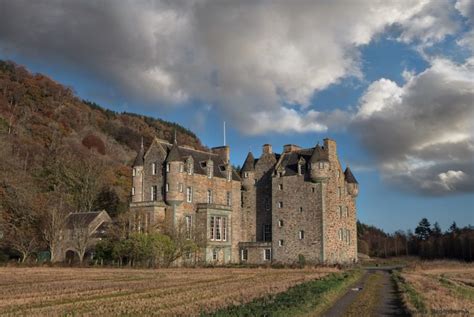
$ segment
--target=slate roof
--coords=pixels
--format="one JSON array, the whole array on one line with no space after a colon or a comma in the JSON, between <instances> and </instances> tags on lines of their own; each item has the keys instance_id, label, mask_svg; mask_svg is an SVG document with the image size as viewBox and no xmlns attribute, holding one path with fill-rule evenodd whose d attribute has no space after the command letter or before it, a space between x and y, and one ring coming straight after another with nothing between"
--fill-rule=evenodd
<instances>
[{"instance_id":1,"label":"slate roof","mask_svg":"<svg viewBox=\"0 0 474 317\"><path fill-rule=\"evenodd\" d=\"M241 171L244 172L254 171L255 169L255 159L252 153L250 152L249 152L245 161L242 167Z\"/></svg>"},{"instance_id":2,"label":"slate roof","mask_svg":"<svg viewBox=\"0 0 474 317\"><path fill-rule=\"evenodd\" d=\"M134 161L133 166L134 167L139 166L143 166L144 164L144 156L145 152L144 150L143 143Z\"/></svg>"},{"instance_id":3,"label":"slate roof","mask_svg":"<svg viewBox=\"0 0 474 317\"><path fill-rule=\"evenodd\" d=\"M173 155L173 151L179 152L179 157L178 161L186 162L187 159L190 155L193 159L194 169L194 173L201 175L207 175L206 163L209 159L213 161L214 177L227 178L227 171L225 170L226 164L222 158L218 154L210 152L206 152L182 146L176 145L177 150L173 150L174 144L164 143L160 142L161 146L164 148L167 153L167 162L170 155L174 161L176 158L174 153ZM240 177L234 169L232 172L232 179L236 181L241 181Z\"/></svg>"},{"instance_id":4,"label":"slate roof","mask_svg":"<svg viewBox=\"0 0 474 317\"><path fill-rule=\"evenodd\" d=\"M166 159L166 162L182 161L182 159L178 145L175 142L171 148Z\"/></svg>"},{"instance_id":5,"label":"slate roof","mask_svg":"<svg viewBox=\"0 0 474 317\"><path fill-rule=\"evenodd\" d=\"M96 211L92 212L78 212L69 214L66 219L66 223L65 224L67 229L73 229L79 227L80 227L84 228L89 226L96 218L102 211Z\"/></svg>"},{"instance_id":6,"label":"slate roof","mask_svg":"<svg viewBox=\"0 0 474 317\"><path fill-rule=\"evenodd\" d=\"M348 183L351 183L358 184L357 180L356 179L352 173L349 167L348 166L344 172L345 178Z\"/></svg>"},{"instance_id":7,"label":"slate roof","mask_svg":"<svg viewBox=\"0 0 474 317\"><path fill-rule=\"evenodd\" d=\"M300 149L300 150L284 153L281 154L281 159L279 163L279 168L285 170L285 176L290 176L298 174L298 162L302 157L305 161L307 163L311 162L312 163L324 160L328 161L328 155L326 149L318 145L314 148ZM302 168L301 172L304 174L309 165L305 164Z\"/></svg>"}]
</instances>

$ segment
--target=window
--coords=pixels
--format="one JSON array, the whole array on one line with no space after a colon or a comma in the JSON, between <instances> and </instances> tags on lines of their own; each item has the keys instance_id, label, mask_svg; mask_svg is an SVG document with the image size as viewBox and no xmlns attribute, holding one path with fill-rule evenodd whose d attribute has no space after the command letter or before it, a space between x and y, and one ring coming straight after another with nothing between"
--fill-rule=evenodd
<instances>
[{"instance_id":1,"label":"window","mask_svg":"<svg viewBox=\"0 0 474 317\"><path fill-rule=\"evenodd\" d=\"M183 191L183 184L181 183L178 184L178 189L181 194Z\"/></svg>"},{"instance_id":2,"label":"window","mask_svg":"<svg viewBox=\"0 0 474 317\"><path fill-rule=\"evenodd\" d=\"M156 175L157 174L157 170L155 162L154 164L153 162L151 168L152 171L152 175Z\"/></svg>"},{"instance_id":3,"label":"window","mask_svg":"<svg viewBox=\"0 0 474 317\"><path fill-rule=\"evenodd\" d=\"M271 259L271 249L264 249L264 260L266 261L270 261Z\"/></svg>"},{"instance_id":4,"label":"window","mask_svg":"<svg viewBox=\"0 0 474 317\"><path fill-rule=\"evenodd\" d=\"M323 162L319 162L319 169L323 169L324 167L324 163Z\"/></svg>"},{"instance_id":5,"label":"window","mask_svg":"<svg viewBox=\"0 0 474 317\"><path fill-rule=\"evenodd\" d=\"M151 200L153 201L157 201L157 186L155 185L156 186L152 186L151 189Z\"/></svg>"},{"instance_id":6,"label":"window","mask_svg":"<svg viewBox=\"0 0 474 317\"><path fill-rule=\"evenodd\" d=\"M316 188L312 187L312 193L315 193L315 189Z\"/></svg>"},{"instance_id":7,"label":"window","mask_svg":"<svg viewBox=\"0 0 474 317\"><path fill-rule=\"evenodd\" d=\"M227 241L227 219L226 217L218 216L211 216L210 219L210 240L217 241Z\"/></svg>"},{"instance_id":8,"label":"window","mask_svg":"<svg viewBox=\"0 0 474 317\"><path fill-rule=\"evenodd\" d=\"M343 239L343 229L341 229L343 228L339 229L339 240L342 241Z\"/></svg>"},{"instance_id":9,"label":"window","mask_svg":"<svg viewBox=\"0 0 474 317\"><path fill-rule=\"evenodd\" d=\"M283 226L284 222L283 220L279 220L278 222L278 226L281 227Z\"/></svg>"},{"instance_id":10,"label":"window","mask_svg":"<svg viewBox=\"0 0 474 317\"><path fill-rule=\"evenodd\" d=\"M241 252L241 260L243 261L247 261L248 259L248 249L242 249Z\"/></svg>"},{"instance_id":11,"label":"window","mask_svg":"<svg viewBox=\"0 0 474 317\"><path fill-rule=\"evenodd\" d=\"M208 204L212 204L213 203L213 199L212 190L208 190L207 193L207 202Z\"/></svg>"},{"instance_id":12,"label":"window","mask_svg":"<svg viewBox=\"0 0 474 317\"><path fill-rule=\"evenodd\" d=\"M132 170L132 176L136 176L136 170L134 167Z\"/></svg>"},{"instance_id":13,"label":"window","mask_svg":"<svg viewBox=\"0 0 474 317\"><path fill-rule=\"evenodd\" d=\"M222 223L222 241L227 241L227 219L226 217L222 217L221 219Z\"/></svg>"},{"instance_id":14,"label":"window","mask_svg":"<svg viewBox=\"0 0 474 317\"><path fill-rule=\"evenodd\" d=\"M302 230L300 230L299 233L299 239L302 240L304 239L305 232Z\"/></svg>"},{"instance_id":15,"label":"window","mask_svg":"<svg viewBox=\"0 0 474 317\"><path fill-rule=\"evenodd\" d=\"M339 215L341 219L343 216L343 207L342 206L338 206L339 208Z\"/></svg>"},{"instance_id":16,"label":"window","mask_svg":"<svg viewBox=\"0 0 474 317\"><path fill-rule=\"evenodd\" d=\"M345 206L345 217L348 217L348 206Z\"/></svg>"},{"instance_id":17,"label":"window","mask_svg":"<svg viewBox=\"0 0 474 317\"><path fill-rule=\"evenodd\" d=\"M272 239L272 229L270 224L264 224L263 227L263 241L271 241Z\"/></svg>"},{"instance_id":18,"label":"window","mask_svg":"<svg viewBox=\"0 0 474 317\"><path fill-rule=\"evenodd\" d=\"M341 198L342 196L342 188L340 187L338 187L338 197Z\"/></svg>"},{"instance_id":19,"label":"window","mask_svg":"<svg viewBox=\"0 0 474 317\"><path fill-rule=\"evenodd\" d=\"M208 166L207 170L208 178L212 178L213 176L213 166L211 165L209 166Z\"/></svg>"},{"instance_id":20,"label":"window","mask_svg":"<svg viewBox=\"0 0 474 317\"><path fill-rule=\"evenodd\" d=\"M211 216L213 217L210 217L210 240L214 240L215 238L215 217Z\"/></svg>"},{"instance_id":21,"label":"window","mask_svg":"<svg viewBox=\"0 0 474 317\"><path fill-rule=\"evenodd\" d=\"M244 178L248 178L248 172L244 172Z\"/></svg>"},{"instance_id":22,"label":"window","mask_svg":"<svg viewBox=\"0 0 474 317\"><path fill-rule=\"evenodd\" d=\"M270 210L271 205L270 200L270 199L266 197L265 200L265 210Z\"/></svg>"},{"instance_id":23,"label":"window","mask_svg":"<svg viewBox=\"0 0 474 317\"><path fill-rule=\"evenodd\" d=\"M188 216L185 216L186 234L186 239L191 239L192 227L192 217L190 215L186 215Z\"/></svg>"},{"instance_id":24,"label":"window","mask_svg":"<svg viewBox=\"0 0 474 317\"><path fill-rule=\"evenodd\" d=\"M167 182L165 185L165 192L168 192L169 190L169 185Z\"/></svg>"},{"instance_id":25,"label":"window","mask_svg":"<svg viewBox=\"0 0 474 317\"><path fill-rule=\"evenodd\" d=\"M212 257L215 262L218 258L218 251L217 249L213 249L213 252Z\"/></svg>"},{"instance_id":26,"label":"window","mask_svg":"<svg viewBox=\"0 0 474 317\"><path fill-rule=\"evenodd\" d=\"M280 189L278 190L283 190L283 184L279 184L278 188Z\"/></svg>"},{"instance_id":27,"label":"window","mask_svg":"<svg viewBox=\"0 0 474 317\"><path fill-rule=\"evenodd\" d=\"M299 211L302 212L303 212L303 207L299 207Z\"/></svg>"},{"instance_id":28,"label":"window","mask_svg":"<svg viewBox=\"0 0 474 317\"><path fill-rule=\"evenodd\" d=\"M242 190L241 193L241 207L244 207L244 194Z\"/></svg>"},{"instance_id":29,"label":"window","mask_svg":"<svg viewBox=\"0 0 474 317\"><path fill-rule=\"evenodd\" d=\"M231 206L232 204L232 197L231 192L228 191L226 194L226 198L227 206Z\"/></svg>"},{"instance_id":30,"label":"window","mask_svg":"<svg viewBox=\"0 0 474 317\"><path fill-rule=\"evenodd\" d=\"M278 244L279 246L283 246L284 244L284 240L279 240Z\"/></svg>"},{"instance_id":31,"label":"window","mask_svg":"<svg viewBox=\"0 0 474 317\"><path fill-rule=\"evenodd\" d=\"M179 166L179 172L182 173L184 172L184 166L185 165L181 164Z\"/></svg>"},{"instance_id":32,"label":"window","mask_svg":"<svg viewBox=\"0 0 474 317\"><path fill-rule=\"evenodd\" d=\"M337 178L340 178L340 173L341 175L339 168L337 171Z\"/></svg>"},{"instance_id":33,"label":"window","mask_svg":"<svg viewBox=\"0 0 474 317\"><path fill-rule=\"evenodd\" d=\"M187 169L188 175L192 175L193 174L193 170L194 168L192 159L188 159L187 164Z\"/></svg>"},{"instance_id":34,"label":"window","mask_svg":"<svg viewBox=\"0 0 474 317\"><path fill-rule=\"evenodd\" d=\"M135 196L135 187L132 187L131 193L133 197L134 194Z\"/></svg>"},{"instance_id":35,"label":"window","mask_svg":"<svg viewBox=\"0 0 474 317\"><path fill-rule=\"evenodd\" d=\"M189 203L191 203L193 198L193 194L192 187L187 187L186 194L188 204Z\"/></svg>"},{"instance_id":36,"label":"window","mask_svg":"<svg viewBox=\"0 0 474 317\"><path fill-rule=\"evenodd\" d=\"M168 164L170 163L166 164L166 172L170 172L170 164Z\"/></svg>"},{"instance_id":37,"label":"window","mask_svg":"<svg viewBox=\"0 0 474 317\"><path fill-rule=\"evenodd\" d=\"M279 201L281 202L278 202L278 208L282 208L283 206L283 202Z\"/></svg>"},{"instance_id":38,"label":"window","mask_svg":"<svg viewBox=\"0 0 474 317\"><path fill-rule=\"evenodd\" d=\"M351 233L349 229L347 232L347 242L350 246L351 242L351 238L350 233Z\"/></svg>"}]
</instances>

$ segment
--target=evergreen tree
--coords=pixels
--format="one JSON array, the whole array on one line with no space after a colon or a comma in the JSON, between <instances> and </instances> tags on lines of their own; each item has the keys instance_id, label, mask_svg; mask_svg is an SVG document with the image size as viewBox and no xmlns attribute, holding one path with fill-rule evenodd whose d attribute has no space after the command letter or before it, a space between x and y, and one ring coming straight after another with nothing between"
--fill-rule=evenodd
<instances>
[{"instance_id":1,"label":"evergreen tree","mask_svg":"<svg viewBox=\"0 0 474 317\"><path fill-rule=\"evenodd\" d=\"M415 230L415 233L418 239L423 241L427 240L430 236L432 232L431 229L431 225L427 218L423 218L419 223Z\"/></svg>"}]
</instances>

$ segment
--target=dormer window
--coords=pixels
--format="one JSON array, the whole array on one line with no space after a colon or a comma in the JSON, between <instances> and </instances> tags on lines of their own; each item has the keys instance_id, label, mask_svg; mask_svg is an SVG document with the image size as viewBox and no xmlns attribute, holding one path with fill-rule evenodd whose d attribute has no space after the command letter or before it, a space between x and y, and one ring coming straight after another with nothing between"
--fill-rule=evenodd
<instances>
[{"instance_id":1,"label":"dormer window","mask_svg":"<svg viewBox=\"0 0 474 317\"><path fill-rule=\"evenodd\" d=\"M194 171L194 168L193 161L192 157L189 157L187 160L186 165L187 163L187 171L188 175L192 175Z\"/></svg>"},{"instance_id":2,"label":"dormer window","mask_svg":"<svg viewBox=\"0 0 474 317\"><path fill-rule=\"evenodd\" d=\"M180 163L179 168L179 172L182 173L184 172L184 165Z\"/></svg>"},{"instance_id":3,"label":"dormer window","mask_svg":"<svg viewBox=\"0 0 474 317\"><path fill-rule=\"evenodd\" d=\"M244 178L248 178L248 172L244 172Z\"/></svg>"},{"instance_id":4,"label":"dormer window","mask_svg":"<svg viewBox=\"0 0 474 317\"><path fill-rule=\"evenodd\" d=\"M156 163L152 163L151 169L152 171L152 175L156 175L157 173Z\"/></svg>"},{"instance_id":5,"label":"dormer window","mask_svg":"<svg viewBox=\"0 0 474 317\"><path fill-rule=\"evenodd\" d=\"M324 167L324 162L319 162L319 169L323 169Z\"/></svg>"}]
</instances>

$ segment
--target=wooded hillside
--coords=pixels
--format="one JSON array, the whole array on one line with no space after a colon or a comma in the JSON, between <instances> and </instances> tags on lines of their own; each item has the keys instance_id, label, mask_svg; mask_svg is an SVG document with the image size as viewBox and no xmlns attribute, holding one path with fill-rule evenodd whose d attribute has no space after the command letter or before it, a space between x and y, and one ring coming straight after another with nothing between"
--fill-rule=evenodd
<instances>
[{"instance_id":1,"label":"wooded hillside","mask_svg":"<svg viewBox=\"0 0 474 317\"><path fill-rule=\"evenodd\" d=\"M3 240L21 244L14 246L15 250L28 250L37 249L38 245L53 241L55 221L70 212L105 209L114 217L127 209L131 184L131 164L141 143L142 135L146 147L156 137L172 141L176 129L178 142L201 149L205 149L195 134L177 124L131 113L119 113L105 109L94 103L82 100L73 94L72 90L41 74L33 74L12 62L0 61L0 210Z\"/></svg>"}]
</instances>

